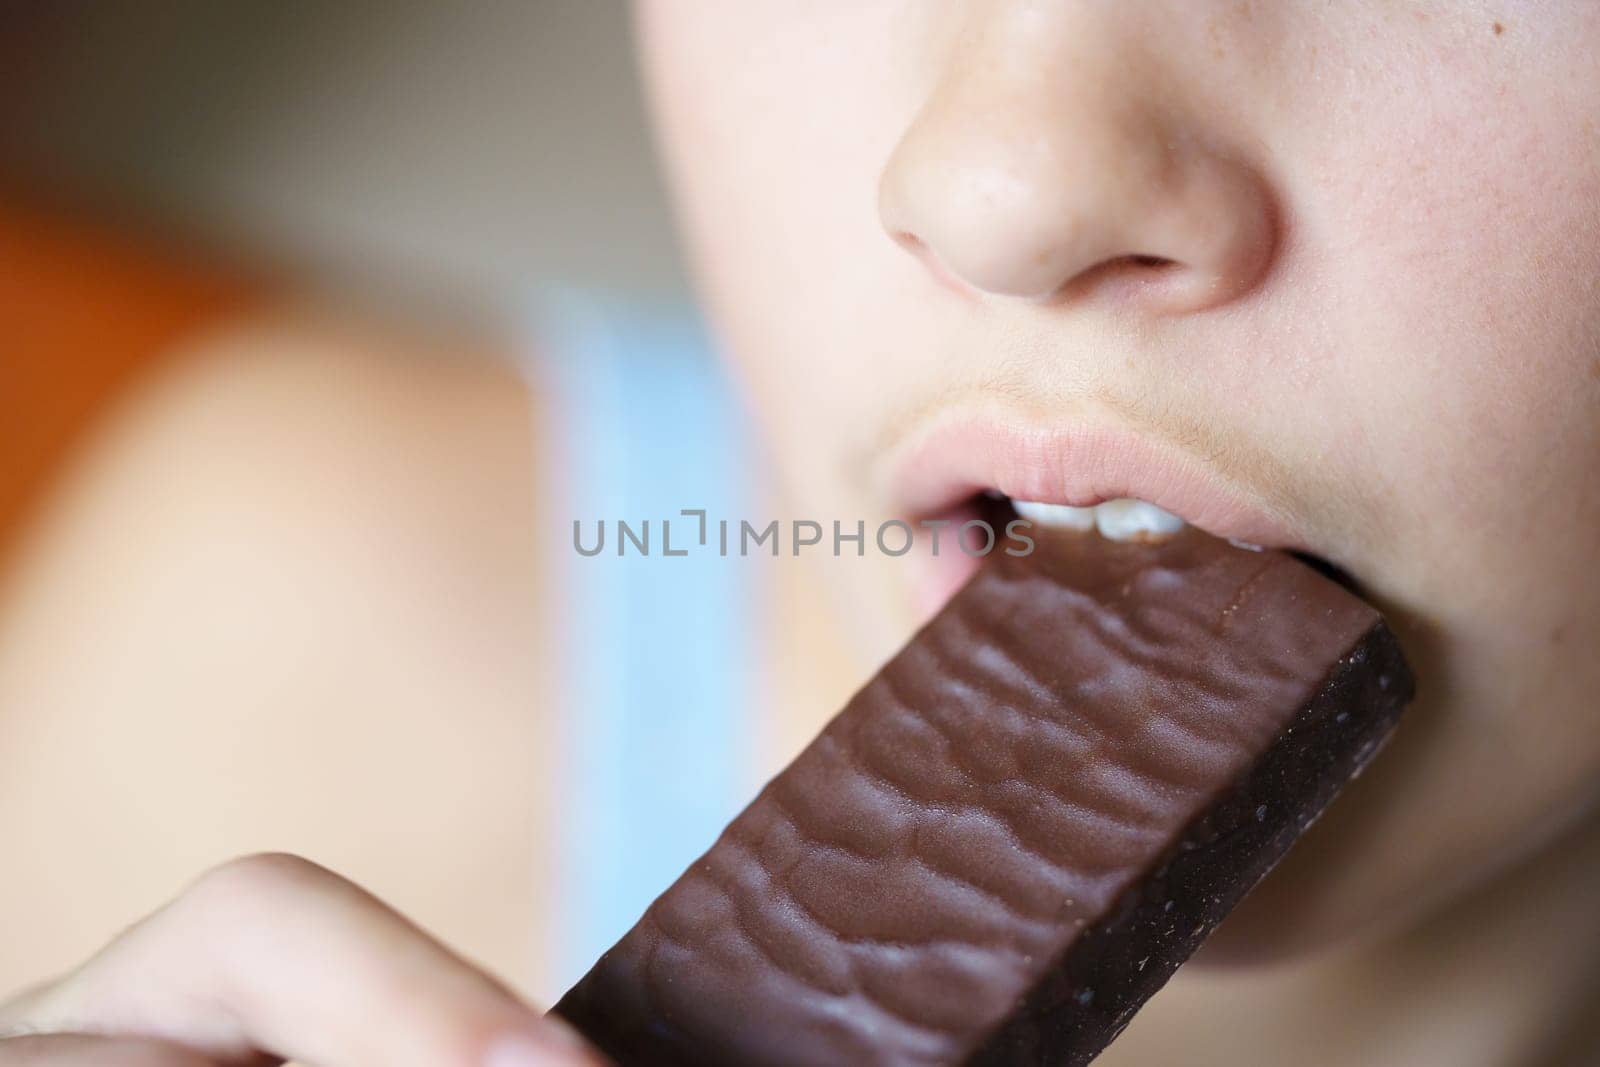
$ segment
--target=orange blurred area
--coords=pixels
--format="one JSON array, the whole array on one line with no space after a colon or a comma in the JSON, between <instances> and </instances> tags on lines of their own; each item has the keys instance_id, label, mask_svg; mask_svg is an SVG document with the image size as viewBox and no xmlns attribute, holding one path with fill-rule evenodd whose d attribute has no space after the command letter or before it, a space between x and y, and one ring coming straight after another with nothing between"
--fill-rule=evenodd
<instances>
[{"instance_id":1,"label":"orange blurred area","mask_svg":"<svg viewBox=\"0 0 1600 1067\"><path fill-rule=\"evenodd\" d=\"M0 835L16 860L0 879L0 915L11 920L0 943L0 1002L14 989L71 966L210 867L239 854L281 850L307 856L355 880L514 982L535 982L542 888L536 877L546 793L547 719L535 713L544 671L535 562L535 405L498 335L415 307L377 309L247 243L156 220L136 210L101 212L92 198L0 196Z\"/></svg>"},{"instance_id":2,"label":"orange blurred area","mask_svg":"<svg viewBox=\"0 0 1600 1067\"><path fill-rule=\"evenodd\" d=\"M0 13L0 775L0 835L11 858L0 881L0 1003L13 990L69 968L215 864L257 850L302 854L352 879L520 989L548 998L557 992L548 950L557 915L558 736L568 695L557 671L569 630L554 616L556 539L547 536L556 430L540 373L545 292L605 292L621 301L681 301L684 287L634 78L625 6L573 2L447 8L413 1L235 7L196 0L72 0Z\"/></svg>"},{"instance_id":3,"label":"orange blurred area","mask_svg":"<svg viewBox=\"0 0 1600 1067\"><path fill-rule=\"evenodd\" d=\"M0 331L6 353L0 363L0 564L4 561L26 519L57 472L99 414L142 373L177 347L180 341L259 301L263 285L189 254L76 217L0 199Z\"/></svg>"}]
</instances>

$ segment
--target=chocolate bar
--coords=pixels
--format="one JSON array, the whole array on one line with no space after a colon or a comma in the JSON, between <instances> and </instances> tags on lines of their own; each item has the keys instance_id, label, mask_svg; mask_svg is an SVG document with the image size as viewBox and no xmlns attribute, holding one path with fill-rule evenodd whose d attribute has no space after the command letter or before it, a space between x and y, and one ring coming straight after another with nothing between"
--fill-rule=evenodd
<instances>
[{"instance_id":1,"label":"chocolate bar","mask_svg":"<svg viewBox=\"0 0 1600 1067\"><path fill-rule=\"evenodd\" d=\"M554 1009L620 1064L1082 1064L1093 1058L1313 821L1386 739L1414 686L1396 640L1373 607L1303 562L1282 552L1248 550L1188 529L1161 543L1117 543L1091 533L1051 538L1027 558L997 556L857 694Z\"/></svg>"}]
</instances>

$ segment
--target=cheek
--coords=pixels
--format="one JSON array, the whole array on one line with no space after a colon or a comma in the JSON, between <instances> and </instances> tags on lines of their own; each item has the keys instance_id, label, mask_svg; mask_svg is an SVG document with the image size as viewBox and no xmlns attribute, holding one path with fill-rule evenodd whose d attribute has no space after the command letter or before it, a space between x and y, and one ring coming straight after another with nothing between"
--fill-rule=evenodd
<instances>
[{"instance_id":1,"label":"cheek","mask_svg":"<svg viewBox=\"0 0 1600 1067\"><path fill-rule=\"evenodd\" d=\"M1571 86L1591 84L1557 52L1544 63L1503 64L1494 52L1477 47L1444 51L1399 84L1381 78L1351 95L1347 114L1296 145L1300 294L1318 305L1304 320L1323 323L1320 358L1343 366L1335 389L1351 417L1353 443L1371 480L1367 519L1404 540L1444 523L1465 531L1519 531L1542 501L1583 497L1598 477L1595 443L1600 373L1600 85L1575 100Z\"/></svg>"},{"instance_id":2,"label":"cheek","mask_svg":"<svg viewBox=\"0 0 1600 1067\"><path fill-rule=\"evenodd\" d=\"M1324 441L1330 455L1359 457L1346 469L1366 483L1337 501L1359 500L1350 539L1364 545L1363 571L1381 576L1384 596L1416 630L1433 698L1419 707L1408 748L1381 774L1414 800L1372 817L1392 820L1393 869L1422 872L1405 847L1473 869L1518 848L1529 828L1564 819L1600 772L1600 742L1591 713L1600 664L1590 652L1600 640L1600 143L1600 87L1553 52L1547 65L1519 63L1515 72L1490 71L1459 55L1425 67L1441 84L1376 84L1357 100L1362 122L1328 127L1302 146L1301 234L1294 299L1315 304L1319 358L1340 369L1331 393L1349 437ZM1462 789L1462 782L1493 782L1493 789ZM1384 99L1406 99L1406 108L1384 108ZM1572 99L1573 86L1585 86L1590 99Z\"/></svg>"}]
</instances>

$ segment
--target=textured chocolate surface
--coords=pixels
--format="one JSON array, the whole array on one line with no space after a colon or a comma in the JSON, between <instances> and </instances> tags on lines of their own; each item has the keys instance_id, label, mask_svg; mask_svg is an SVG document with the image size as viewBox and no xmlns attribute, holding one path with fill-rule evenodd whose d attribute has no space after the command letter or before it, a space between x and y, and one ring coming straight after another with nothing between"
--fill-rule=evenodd
<instances>
[{"instance_id":1,"label":"textured chocolate surface","mask_svg":"<svg viewBox=\"0 0 1600 1067\"><path fill-rule=\"evenodd\" d=\"M622 1064L820 1064L1081 1063L1091 1059L1278 858L1383 741L1413 687L1394 638L1371 607L1288 555L1242 550L1189 529L1163 544L1113 544L1093 534L1065 537L1022 559L998 556L878 674L555 1008Z\"/></svg>"}]
</instances>

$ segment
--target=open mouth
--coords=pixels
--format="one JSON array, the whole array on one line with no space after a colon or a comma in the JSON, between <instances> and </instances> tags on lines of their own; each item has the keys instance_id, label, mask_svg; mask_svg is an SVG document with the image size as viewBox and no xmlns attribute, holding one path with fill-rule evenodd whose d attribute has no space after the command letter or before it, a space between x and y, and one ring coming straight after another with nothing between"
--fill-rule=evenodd
<instances>
[{"instance_id":1,"label":"open mouth","mask_svg":"<svg viewBox=\"0 0 1600 1067\"><path fill-rule=\"evenodd\" d=\"M1230 458L1225 447L1201 451L1092 409L1041 418L1038 413L988 401L932 416L881 453L872 474L884 499L916 528L933 525L946 535L938 553L930 536L918 556L927 563L915 594L923 611L934 612L977 571L982 559L952 543L966 524L980 519L1002 537L1014 523L1026 523L1018 531L1032 537L1095 536L1118 542L1188 536L1191 529L1247 548L1278 549L1294 554L1358 594L1357 582L1341 568L1337 546L1326 545L1284 498L1241 474L1253 466Z\"/></svg>"},{"instance_id":2,"label":"open mouth","mask_svg":"<svg viewBox=\"0 0 1600 1067\"><path fill-rule=\"evenodd\" d=\"M1012 498L993 488L979 491L951 506L923 516L920 523L954 531L955 548L947 546L937 556L927 606L935 610L978 569L986 542L991 549L999 540L964 532L967 524L977 522L989 530L1023 535L1043 543L1060 536L1096 536L1119 542L1144 542L1165 540L1192 528L1183 518L1152 503L1129 497L1113 498L1088 507ZM1356 595L1363 595L1359 584L1347 570L1306 548L1291 545L1265 546L1235 538L1226 538L1238 547L1256 551L1278 546Z\"/></svg>"},{"instance_id":3,"label":"open mouth","mask_svg":"<svg viewBox=\"0 0 1600 1067\"><path fill-rule=\"evenodd\" d=\"M1093 531L1112 541L1138 541L1157 540L1174 535L1189 526L1184 520L1151 503L1131 498L1117 498L1092 507L1077 507L1011 499L994 492L984 492L975 507L990 522L1001 524L1020 518L1043 530ZM1289 547L1286 551L1352 593L1361 594L1360 586L1347 571L1331 561L1305 549ZM1261 551L1263 546L1236 539L1229 539L1235 546Z\"/></svg>"}]
</instances>

